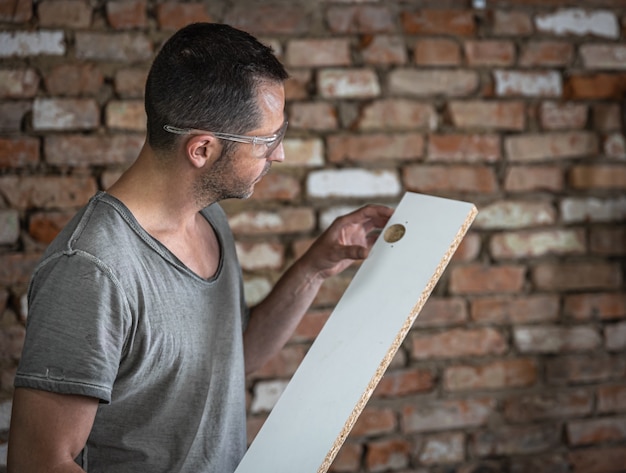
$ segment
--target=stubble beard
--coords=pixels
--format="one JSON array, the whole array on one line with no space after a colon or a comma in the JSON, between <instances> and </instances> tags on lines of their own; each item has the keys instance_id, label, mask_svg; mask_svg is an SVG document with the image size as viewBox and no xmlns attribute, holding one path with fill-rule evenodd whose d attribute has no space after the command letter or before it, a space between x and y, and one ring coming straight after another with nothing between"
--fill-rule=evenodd
<instances>
[{"instance_id":1,"label":"stubble beard","mask_svg":"<svg viewBox=\"0 0 626 473\"><path fill-rule=\"evenodd\" d=\"M253 182L238 179L235 171L232 165L232 158L235 148L224 149L212 167L204 172L198 179L194 187L194 192L195 198L199 205L204 208L214 202L231 198L240 199L247 199L253 194L254 186L264 176L268 173L271 167L271 162L267 161L260 175Z\"/></svg>"}]
</instances>

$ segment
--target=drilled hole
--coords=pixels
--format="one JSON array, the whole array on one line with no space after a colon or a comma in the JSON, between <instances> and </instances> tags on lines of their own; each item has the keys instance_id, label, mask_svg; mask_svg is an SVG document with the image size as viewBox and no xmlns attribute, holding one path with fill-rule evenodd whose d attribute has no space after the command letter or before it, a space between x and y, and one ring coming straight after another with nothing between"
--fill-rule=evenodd
<instances>
[{"instance_id":1,"label":"drilled hole","mask_svg":"<svg viewBox=\"0 0 626 473\"><path fill-rule=\"evenodd\" d=\"M407 229L401 224L394 224L388 228L384 233L384 240L389 243L393 243L399 241L404 235Z\"/></svg>"}]
</instances>

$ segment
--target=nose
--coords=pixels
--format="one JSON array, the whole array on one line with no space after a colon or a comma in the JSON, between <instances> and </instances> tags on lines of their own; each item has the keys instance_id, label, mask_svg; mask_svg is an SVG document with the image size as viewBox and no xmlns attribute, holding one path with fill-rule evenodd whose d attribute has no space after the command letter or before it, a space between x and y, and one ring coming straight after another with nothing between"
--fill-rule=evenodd
<instances>
[{"instance_id":1,"label":"nose","mask_svg":"<svg viewBox=\"0 0 626 473\"><path fill-rule=\"evenodd\" d=\"M282 141L281 142L271 153L267 158L268 161L275 162L283 162L285 158L284 151L284 149Z\"/></svg>"}]
</instances>

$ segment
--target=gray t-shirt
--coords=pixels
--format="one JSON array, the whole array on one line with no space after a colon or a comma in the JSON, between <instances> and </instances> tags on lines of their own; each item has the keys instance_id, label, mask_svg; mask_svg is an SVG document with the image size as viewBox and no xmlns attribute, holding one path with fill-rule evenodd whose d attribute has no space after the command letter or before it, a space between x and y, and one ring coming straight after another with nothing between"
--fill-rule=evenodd
<instances>
[{"instance_id":1,"label":"gray t-shirt","mask_svg":"<svg viewBox=\"0 0 626 473\"><path fill-rule=\"evenodd\" d=\"M199 277L142 228L123 204L108 194L99 192L67 226L49 247L35 271L29 290L29 311L24 349L15 380L15 386L96 397L101 400L87 446L77 461L90 473L162 472L167 473L226 473L234 471L246 448L245 387L242 334L247 318L241 273L227 219L217 203L201 211L215 231L220 244L221 256L217 273L209 280Z\"/></svg>"}]
</instances>

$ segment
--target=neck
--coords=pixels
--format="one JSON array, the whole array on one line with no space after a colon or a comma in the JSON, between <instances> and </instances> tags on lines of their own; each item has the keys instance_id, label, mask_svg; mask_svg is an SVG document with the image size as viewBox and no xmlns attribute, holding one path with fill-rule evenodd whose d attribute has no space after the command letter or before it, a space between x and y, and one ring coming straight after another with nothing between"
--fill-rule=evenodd
<instances>
[{"instance_id":1,"label":"neck","mask_svg":"<svg viewBox=\"0 0 626 473\"><path fill-rule=\"evenodd\" d=\"M188 169L184 169L177 163L181 160L173 159L169 163L158 159L154 151L145 143L137 159L115 184L110 187L107 191L126 205L145 230L154 235L166 232L174 232L185 227L196 220L199 210L205 206L198 203L193 193L193 173Z\"/></svg>"}]
</instances>

